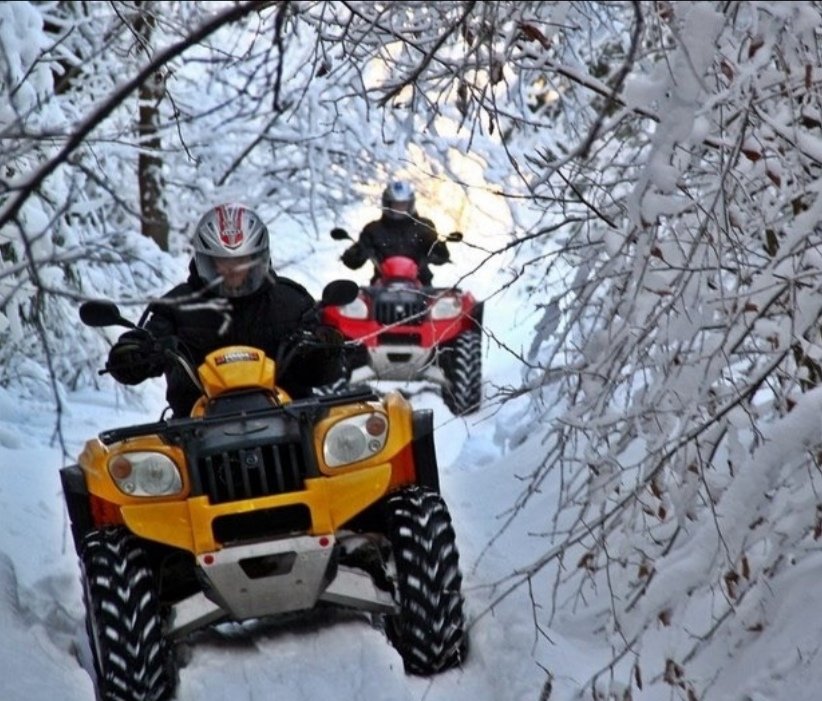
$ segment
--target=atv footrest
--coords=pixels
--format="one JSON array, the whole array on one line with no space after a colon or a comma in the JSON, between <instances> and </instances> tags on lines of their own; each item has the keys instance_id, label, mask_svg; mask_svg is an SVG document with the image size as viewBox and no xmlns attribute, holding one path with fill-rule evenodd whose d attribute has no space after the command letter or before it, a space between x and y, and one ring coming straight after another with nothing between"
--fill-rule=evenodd
<instances>
[{"instance_id":1,"label":"atv footrest","mask_svg":"<svg viewBox=\"0 0 822 701\"><path fill-rule=\"evenodd\" d=\"M199 592L173 606L171 615L166 633L170 639L174 640L182 638L194 631L217 622L226 617L226 611L206 597L203 593Z\"/></svg>"},{"instance_id":2,"label":"atv footrest","mask_svg":"<svg viewBox=\"0 0 822 701\"><path fill-rule=\"evenodd\" d=\"M377 613L394 614L399 613L399 607L389 593L377 588L369 575L356 569L343 566L339 566L336 576L320 597L319 599L332 603Z\"/></svg>"}]
</instances>

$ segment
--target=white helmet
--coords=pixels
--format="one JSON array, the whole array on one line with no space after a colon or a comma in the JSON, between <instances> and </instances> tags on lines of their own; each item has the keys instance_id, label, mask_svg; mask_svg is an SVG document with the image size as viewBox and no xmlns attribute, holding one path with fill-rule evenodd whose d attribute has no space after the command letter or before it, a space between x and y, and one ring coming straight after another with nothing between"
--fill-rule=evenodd
<instances>
[{"instance_id":1,"label":"white helmet","mask_svg":"<svg viewBox=\"0 0 822 701\"><path fill-rule=\"evenodd\" d=\"M240 204L231 203L217 206L205 213L195 228L193 243L195 264L198 275L208 286L216 289L222 295L228 297L240 297L253 293L263 284L270 262L268 230L258 215L252 210Z\"/></svg>"},{"instance_id":2,"label":"white helmet","mask_svg":"<svg viewBox=\"0 0 822 701\"><path fill-rule=\"evenodd\" d=\"M401 219L415 214L415 194L413 189L410 184L404 181L393 181L384 190L382 196L382 206L384 215L389 218L396 219Z\"/></svg>"}]
</instances>

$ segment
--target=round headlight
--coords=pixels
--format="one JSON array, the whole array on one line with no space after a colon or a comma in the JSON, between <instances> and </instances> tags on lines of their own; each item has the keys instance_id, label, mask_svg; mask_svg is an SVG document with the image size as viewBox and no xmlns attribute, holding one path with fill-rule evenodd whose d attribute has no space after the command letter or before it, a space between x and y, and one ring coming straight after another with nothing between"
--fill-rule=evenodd
<instances>
[{"instance_id":1,"label":"round headlight","mask_svg":"<svg viewBox=\"0 0 822 701\"><path fill-rule=\"evenodd\" d=\"M440 297L432 304L430 312L432 320L451 319L459 316L462 310L462 303L459 295L448 294Z\"/></svg>"},{"instance_id":2,"label":"round headlight","mask_svg":"<svg viewBox=\"0 0 822 701\"><path fill-rule=\"evenodd\" d=\"M365 451L367 439L365 435L359 427L348 424L335 426L330 432L326 440L327 462L339 464L351 463L359 459Z\"/></svg>"},{"instance_id":3,"label":"round headlight","mask_svg":"<svg viewBox=\"0 0 822 701\"><path fill-rule=\"evenodd\" d=\"M167 456L161 453L148 452L133 452L120 454L111 459L109 463L109 472L117 487L123 492L131 496L159 496L175 494L182 489L182 481L180 473L175 463Z\"/></svg>"},{"instance_id":4,"label":"round headlight","mask_svg":"<svg viewBox=\"0 0 822 701\"><path fill-rule=\"evenodd\" d=\"M370 412L347 418L342 420L336 424L327 432L323 444L323 456L326 464L330 467L335 467L352 463L365 459L379 452L384 448L388 430L387 418L384 414L376 412Z\"/></svg>"},{"instance_id":5,"label":"round headlight","mask_svg":"<svg viewBox=\"0 0 822 701\"><path fill-rule=\"evenodd\" d=\"M362 297L359 297L348 304L340 307L339 311L342 316L353 319L368 319L368 305Z\"/></svg>"}]
</instances>

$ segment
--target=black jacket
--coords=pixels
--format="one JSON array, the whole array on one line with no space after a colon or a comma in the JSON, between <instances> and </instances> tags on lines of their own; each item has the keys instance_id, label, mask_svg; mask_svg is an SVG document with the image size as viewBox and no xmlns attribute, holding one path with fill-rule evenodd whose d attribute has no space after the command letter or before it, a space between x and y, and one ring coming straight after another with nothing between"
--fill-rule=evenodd
<instances>
[{"instance_id":1,"label":"black jacket","mask_svg":"<svg viewBox=\"0 0 822 701\"><path fill-rule=\"evenodd\" d=\"M431 285L432 276L428 264L440 265L449 261L450 257L446 244L438 239L437 231L432 221L414 214L400 219L394 219L385 217L371 222L364 227L357 242L353 244L343 253L342 262L351 269L359 268L372 257L379 262L392 255L402 255L412 258L419 267L421 282L425 285Z\"/></svg>"},{"instance_id":2,"label":"black jacket","mask_svg":"<svg viewBox=\"0 0 822 701\"><path fill-rule=\"evenodd\" d=\"M149 307L150 316L145 326L157 338L172 337L195 367L202 363L207 354L226 345L249 345L260 349L275 359L282 343L299 329L313 330L318 326L313 297L299 284L286 278L278 277L271 271L259 290L245 297L227 299L219 297L207 291L192 262L188 280L172 289ZM278 376L278 383L294 398L309 396L312 387L328 383L340 376L339 359L328 353L315 353L309 361L292 363L284 376ZM200 393L178 362L170 362L164 370L167 382L166 396L175 416L188 416Z\"/></svg>"}]
</instances>

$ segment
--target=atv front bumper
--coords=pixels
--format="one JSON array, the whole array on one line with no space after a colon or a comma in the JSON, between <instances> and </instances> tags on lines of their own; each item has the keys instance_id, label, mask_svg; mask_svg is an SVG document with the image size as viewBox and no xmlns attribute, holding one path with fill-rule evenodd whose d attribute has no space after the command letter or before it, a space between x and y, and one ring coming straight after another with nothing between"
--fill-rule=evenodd
<instances>
[{"instance_id":1,"label":"atv front bumper","mask_svg":"<svg viewBox=\"0 0 822 701\"><path fill-rule=\"evenodd\" d=\"M339 566L334 562L335 539L331 536L299 536L270 542L231 547L197 556L197 563L204 585L204 591L187 598L173 607L169 623L169 635L173 638L180 638L197 629L223 619L242 620L313 608L319 600L378 613L398 613L398 606L389 593L376 588L368 575L356 569Z\"/></svg>"},{"instance_id":2,"label":"atv front bumper","mask_svg":"<svg viewBox=\"0 0 822 701\"><path fill-rule=\"evenodd\" d=\"M363 469L344 472L338 475L305 480L305 490L212 505L206 496L193 497L183 501L123 505L120 510L126 526L135 534L148 540L187 550L198 556L216 551L234 541L261 541L300 532L316 536L333 534L345 523L377 501L388 492L392 474L391 463L383 463Z\"/></svg>"}]
</instances>

